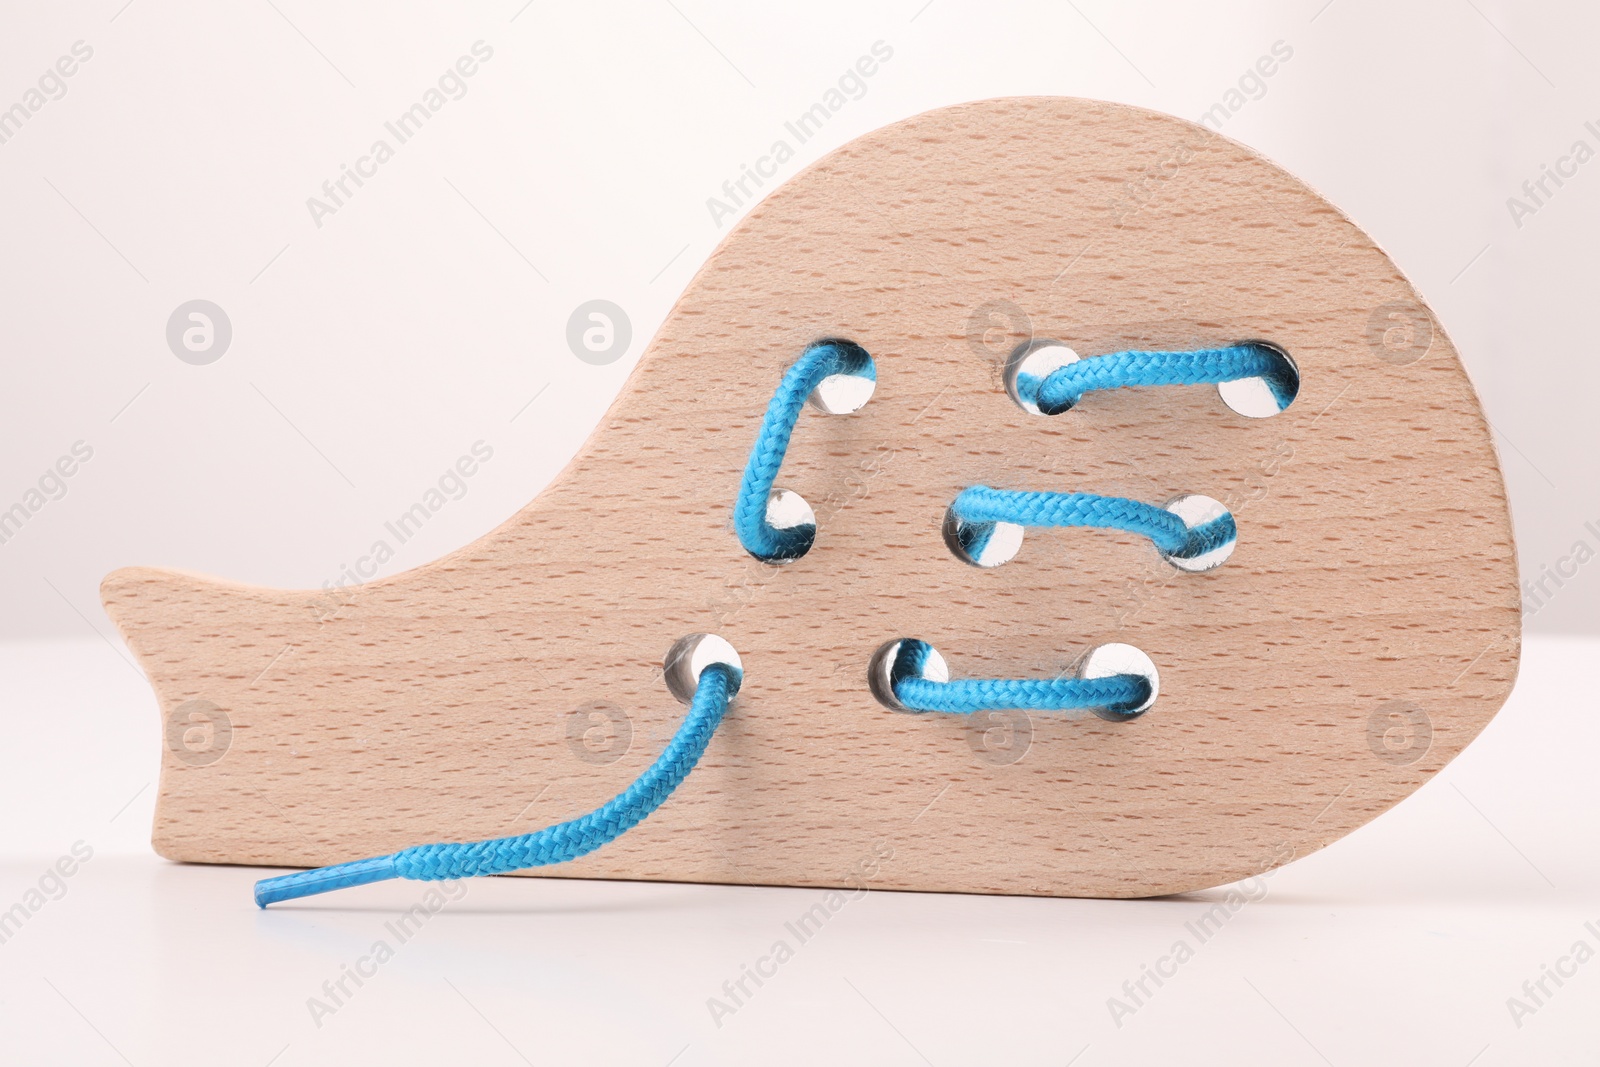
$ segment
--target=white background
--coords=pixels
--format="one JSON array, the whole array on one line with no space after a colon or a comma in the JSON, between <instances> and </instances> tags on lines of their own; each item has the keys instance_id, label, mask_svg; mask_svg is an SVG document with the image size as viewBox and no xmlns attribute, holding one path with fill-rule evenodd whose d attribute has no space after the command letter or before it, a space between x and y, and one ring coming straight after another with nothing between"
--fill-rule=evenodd
<instances>
[{"instance_id":1,"label":"white background","mask_svg":"<svg viewBox=\"0 0 1600 1067\"><path fill-rule=\"evenodd\" d=\"M1314 185L1376 237L1428 299L1462 353L1497 432L1527 578L1600 538L1600 461L1593 450L1593 241L1600 214L1600 161L1587 164L1519 227L1506 201L1600 124L1600 10L1573 2L1312 0L1271 3L713 3L709 0L454 5L114 0L8 9L0 17L0 109L81 40L94 54L0 149L1 510L81 440L94 456L0 551L6 749L0 753L4 908L77 839L97 850L70 888L0 949L0 1005L10 1062L114 1063L535 1062L809 1062L1134 1062L1434 1063L1593 1062L1600 962L1516 1028L1505 1003L1597 921L1593 696L1582 670L1597 648L1582 637L1536 641L1509 710L1440 780L1365 831L1289 869L1146 1009L1117 1029L1105 1004L1206 902L1126 904L873 895L720 1030L703 1003L807 904L804 892L501 882L474 889L335 1017L313 1026L304 1003L416 888L375 889L325 910L259 916L243 905L251 871L178 869L151 859L146 842L157 747L153 702L98 606L99 577L122 564L164 564L270 585L313 587L335 578L477 440L495 456L383 571L396 573L474 539L515 512L562 468L614 397L678 293L726 232L705 206L878 40L894 55L777 177L880 125L944 104L1010 94L1068 94L1120 100L1198 119L1280 40L1294 55L1223 128ZM335 214L315 225L306 204L481 39L494 57ZM229 351L206 367L176 359L164 336L173 309L195 298L217 302L233 323ZM594 367L568 350L567 316L596 297L626 309L634 342L618 362ZM1585 568L1528 615L1531 634L1600 635L1594 568Z\"/></svg>"}]
</instances>

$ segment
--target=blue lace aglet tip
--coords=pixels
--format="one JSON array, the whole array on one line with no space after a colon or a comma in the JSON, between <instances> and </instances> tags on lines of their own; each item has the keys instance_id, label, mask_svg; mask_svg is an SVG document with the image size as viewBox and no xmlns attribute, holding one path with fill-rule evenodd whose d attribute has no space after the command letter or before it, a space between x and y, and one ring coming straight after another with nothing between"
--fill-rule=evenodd
<instances>
[{"instance_id":1,"label":"blue lace aglet tip","mask_svg":"<svg viewBox=\"0 0 1600 1067\"><path fill-rule=\"evenodd\" d=\"M254 890L255 903L263 909L273 903L314 895L348 887L367 884L398 877L393 856L382 857L340 864L257 881Z\"/></svg>"}]
</instances>

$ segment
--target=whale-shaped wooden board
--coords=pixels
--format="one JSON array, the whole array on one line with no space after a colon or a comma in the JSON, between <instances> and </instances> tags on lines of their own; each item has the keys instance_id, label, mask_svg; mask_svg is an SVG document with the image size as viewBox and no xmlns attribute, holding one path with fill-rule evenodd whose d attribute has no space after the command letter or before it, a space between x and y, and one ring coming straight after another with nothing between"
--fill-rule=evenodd
<instances>
[{"instance_id":1,"label":"whale-shaped wooden board","mask_svg":"<svg viewBox=\"0 0 1600 1067\"><path fill-rule=\"evenodd\" d=\"M499 529L426 567L338 592L269 590L143 567L107 577L103 600L158 693L165 746L153 843L164 857L192 861L302 867L535 829L592 810L653 761L684 714L663 683L662 657L685 634L719 633L743 655L744 687L698 768L660 810L613 845L540 875L1113 897L1192 891L1252 875L1329 844L1409 795L1469 743L1502 704L1517 672L1520 617L1511 527L1492 437L1454 349L1412 285L1365 233L1304 184L1242 146L1190 122L1128 106L1066 98L1012 98L941 108L859 138L806 169L752 210L693 279L586 447L556 481ZM986 570L955 559L940 535L953 496L977 483L1006 488L1093 492L1155 502L1199 492L1229 504L1241 531L1232 559L1211 573L1180 573L1139 536L1095 529L1031 530L1014 561ZM1016 345L1049 337L1089 356L1132 348L1187 349L1264 338L1289 351L1303 376L1297 400L1270 419L1236 415L1210 386L1114 389L1053 418L1023 411L1002 388L1001 367ZM929 640L957 677L1053 678L1101 642L1136 644L1160 669L1159 701L1130 723L1040 712L968 716L896 712L875 701L866 681L869 656L897 636ZM855 415L803 412L778 484L801 494L818 514L815 548L788 566L765 565L743 551L729 521L743 466L773 388L809 343L829 337L855 340L876 359L877 392Z\"/></svg>"}]
</instances>

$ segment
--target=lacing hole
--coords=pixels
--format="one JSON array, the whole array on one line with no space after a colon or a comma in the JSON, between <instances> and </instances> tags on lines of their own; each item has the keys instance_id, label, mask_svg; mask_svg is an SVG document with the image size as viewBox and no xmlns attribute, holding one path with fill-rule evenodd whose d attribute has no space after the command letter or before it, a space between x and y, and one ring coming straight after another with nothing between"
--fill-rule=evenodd
<instances>
[{"instance_id":1,"label":"lacing hole","mask_svg":"<svg viewBox=\"0 0 1600 1067\"><path fill-rule=\"evenodd\" d=\"M805 555L815 542L816 519L814 511L803 497L793 491L775 487L769 494L765 511L766 524L777 530L784 531L809 527L809 534L802 543L792 546L790 554L771 558L757 557L770 564L781 565L791 563Z\"/></svg>"},{"instance_id":2,"label":"lacing hole","mask_svg":"<svg viewBox=\"0 0 1600 1067\"><path fill-rule=\"evenodd\" d=\"M1164 509L1179 517L1190 529L1232 513L1220 502L1201 494L1187 494L1174 498L1163 505ZM1186 558L1161 552L1162 557L1175 568L1190 573L1199 573L1218 568L1230 558L1237 544L1237 536L1209 552Z\"/></svg>"},{"instance_id":3,"label":"lacing hole","mask_svg":"<svg viewBox=\"0 0 1600 1067\"><path fill-rule=\"evenodd\" d=\"M878 701L894 711L912 711L901 703L894 693L894 684L906 677L919 677L938 682L949 682L948 667L941 655L929 643L916 639L895 639L879 647L869 660L868 671L869 688ZM921 670L914 675L903 672L896 673L896 666L903 646L911 646L909 650L921 653Z\"/></svg>"},{"instance_id":4,"label":"lacing hole","mask_svg":"<svg viewBox=\"0 0 1600 1067\"><path fill-rule=\"evenodd\" d=\"M1022 544L1025 530L1021 525L1005 522L987 522L971 523L960 520L953 505L946 513L942 529L943 537L952 554L964 562L983 568L997 567L1015 558Z\"/></svg>"},{"instance_id":5,"label":"lacing hole","mask_svg":"<svg viewBox=\"0 0 1600 1067\"><path fill-rule=\"evenodd\" d=\"M1154 704L1159 693L1159 673L1154 663L1143 651L1132 645L1121 643L1108 643L1095 647L1079 661L1075 673L1079 679L1095 679L1127 674L1142 676L1148 682L1150 690L1148 698L1135 707L1096 707L1091 710L1098 716L1111 722L1124 722L1143 714Z\"/></svg>"},{"instance_id":6,"label":"lacing hole","mask_svg":"<svg viewBox=\"0 0 1600 1067\"><path fill-rule=\"evenodd\" d=\"M1074 350L1058 341L1040 340L1027 342L1015 349L1007 361L1004 372L1004 382L1007 393L1023 410L1036 415L1055 415L1070 409L1071 405L1048 412L1041 410L1037 402L1038 387L1047 376L1060 368L1077 362L1080 358Z\"/></svg>"},{"instance_id":7,"label":"lacing hole","mask_svg":"<svg viewBox=\"0 0 1600 1067\"><path fill-rule=\"evenodd\" d=\"M1249 418L1267 418L1278 414L1292 403L1298 394L1300 377L1296 363L1284 348L1271 342L1253 339L1236 343L1258 346L1270 350L1281 362L1280 373L1284 382L1282 388L1284 395L1280 398L1261 376L1219 383L1217 387L1221 399L1232 411Z\"/></svg>"},{"instance_id":8,"label":"lacing hole","mask_svg":"<svg viewBox=\"0 0 1600 1067\"><path fill-rule=\"evenodd\" d=\"M730 642L715 634L697 633L682 637L670 647L663 661L664 678L669 691L677 700L686 705L691 703L703 671L712 664L720 663L729 667L733 676L731 697L741 687L743 672L741 658Z\"/></svg>"},{"instance_id":9,"label":"lacing hole","mask_svg":"<svg viewBox=\"0 0 1600 1067\"><path fill-rule=\"evenodd\" d=\"M839 339L828 339L816 343L812 348L825 345L840 349L841 370L821 380L808 396L808 405L828 414L849 414L861 409L874 394L876 381L875 363L865 349L851 341Z\"/></svg>"}]
</instances>

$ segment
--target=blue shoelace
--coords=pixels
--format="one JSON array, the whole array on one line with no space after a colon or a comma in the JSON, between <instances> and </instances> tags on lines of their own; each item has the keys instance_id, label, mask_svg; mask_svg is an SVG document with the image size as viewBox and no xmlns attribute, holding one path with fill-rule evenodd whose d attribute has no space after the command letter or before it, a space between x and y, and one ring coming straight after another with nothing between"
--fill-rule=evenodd
<instances>
[{"instance_id":1,"label":"blue shoelace","mask_svg":"<svg viewBox=\"0 0 1600 1067\"><path fill-rule=\"evenodd\" d=\"M386 855L257 881L254 894L258 906L394 878L437 880L498 874L570 861L599 849L642 821L663 804L699 761L743 680L734 667L714 662L701 671L686 717L660 757L623 792L584 816L531 833L468 842L419 845ZM769 522L766 509L802 408L814 389L831 374L876 375L866 351L849 342L829 341L810 346L784 375L766 410L742 479L733 513L733 526L744 549L764 561L783 564L803 556L813 545L817 532L814 522L780 528ZM980 539L999 522L1030 526L1089 526L1131 531L1149 538L1163 553L1181 558L1201 556L1238 536L1230 514L1192 528L1170 511L1137 501L1084 493L1020 492L974 486L959 494L951 509ZM991 709L1054 711L1089 708L1112 718L1132 714L1151 698L1150 681L1135 673L1096 678L935 680L922 676L930 646L918 640L903 640L891 673L894 696L909 711L964 714ZM1283 372L1283 358L1264 346L1248 344L1193 352L1127 352L1081 360L1039 379L1019 375L1018 386L1047 415L1067 410L1089 391L1127 386L1212 383L1262 376L1283 408L1298 385Z\"/></svg>"},{"instance_id":2,"label":"blue shoelace","mask_svg":"<svg viewBox=\"0 0 1600 1067\"><path fill-rule=\"evenodd\" d=\"M1018 395L1033 402L1044 415L1056 415L1072 408L1087 392L1135 386L1218 384L1249 378L1263 378L1280 409L1287 408L1298 392L1298 374L1282 354L1264 344L1249 342L1220 348L1185 351L1127 351L1081 359L1041 378L1020 373L1015 381Z\"/></svg>"}]
</instances>

